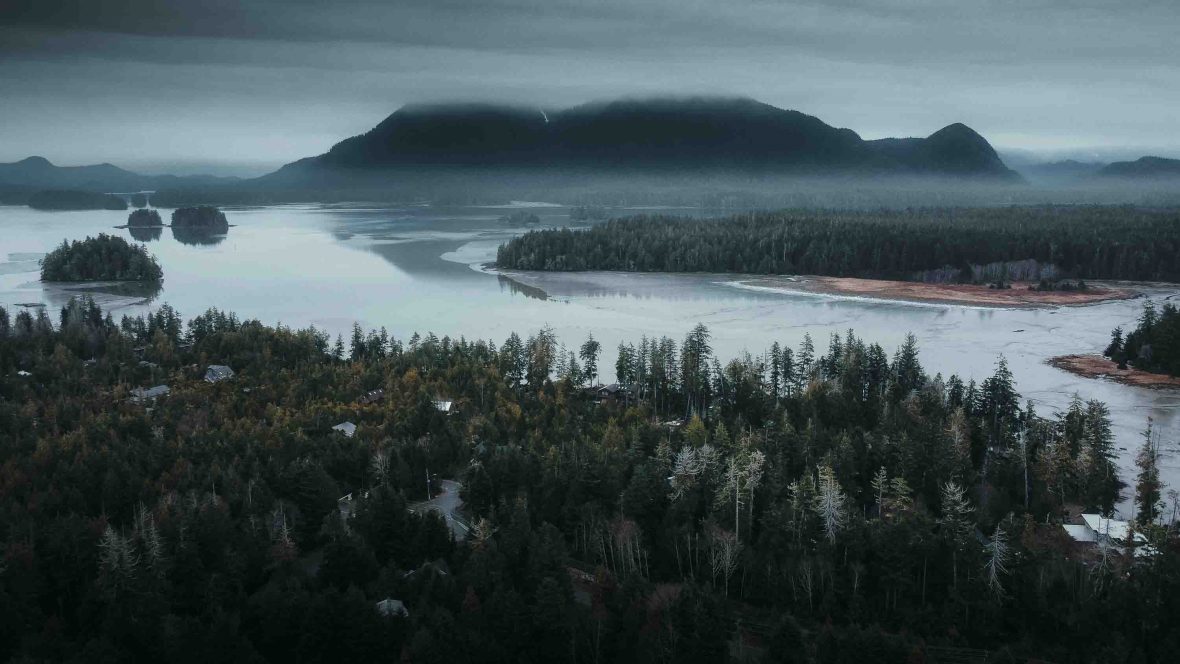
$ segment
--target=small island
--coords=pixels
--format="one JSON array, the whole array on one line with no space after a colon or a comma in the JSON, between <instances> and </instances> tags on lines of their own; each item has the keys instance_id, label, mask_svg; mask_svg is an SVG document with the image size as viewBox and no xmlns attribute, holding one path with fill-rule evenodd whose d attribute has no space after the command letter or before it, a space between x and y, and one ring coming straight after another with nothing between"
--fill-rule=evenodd
<instances>
[{"instance_id":1,"label":"small island","mask_svg":"<svg viewBox=\"0 0 1180 664\"><path fill-rule=\"evenodd\" d=\"M1123 384L1154 388L1180 388L1180 325L1180 311L1173 303L1165 303L1159 310L1152 301L1147 300L1134 330L1125 335L1121 327L1116 327L1111 334L1111 341L1101 355L1068 355L1052 358L1048 364L1084 377L1093 378L1105 377Z\"/></svg>"},{"instance_id":2,"label":"small island","mask_svg":"<svg viewBox=\"0 0 1180 664\"><path fill-rule=\"evenodd\" d=\"M163 226L163 221L158 211L154 209L145 209L141 208L131 212L128 218L128 227L156 227Z\"/></svg>"},{"instance_id":3,"label":"small island","mask_svg":"<svg viewBox=\"0 0 1180 664\"><path fill-rule=\"evenodd\" d=\"M78 210L128 210L127 202L121 197L109 194L70 190L45 190L34 193L30 196L27 203L30 208L41 210L65 211Z\"/></svg>"},{"instance_id":4,"label":"small island","mask_svg":"<svg viewBox=\"0 0 1180 664\"><path fill-rule=\"evenodd\" d=\"M154 257L142 246L132 244L121 238L100 233L97 237L87 237L84 241L63 242L59 247L45 256L41 263L41 280L45 282L94 281L131 281L158 282L163 278L162 269Z\"/></svg>"},{"instance_id":5,"label":"small island","mask_svg":"<svg viewBox=\"0 0 1180 664\"><path fill-rule=\"evenodd\" d=\"M534 213L525 211L517 211L501 217L500 221L503 225L516 227L523 226L534 226L539 225L541 221L538 215Z\"/></svg>"},{"instance_id":6,"label":"small island","mask_svg":"<svg viewBox=\"0 0 1180 664\"><path fill-rule=\"evenodd\" d=\"M173 228L181 228L211 232L228 232L229 225L225 214L215 207L211 206L181 207L172 212L171 220Z\"/></svg>"}]
</instances>

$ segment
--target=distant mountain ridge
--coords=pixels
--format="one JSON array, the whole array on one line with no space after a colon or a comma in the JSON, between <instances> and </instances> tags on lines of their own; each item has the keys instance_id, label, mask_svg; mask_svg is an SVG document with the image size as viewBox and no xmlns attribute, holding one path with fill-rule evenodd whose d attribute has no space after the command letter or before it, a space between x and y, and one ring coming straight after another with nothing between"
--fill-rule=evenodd
<instances>
[{"instance_id":1,"label":"distant mountain ridge","mask_svg":"<svg viewBox=\"0 0 1180 664\"><path fill-rule=\"evenodd\" d=\"M1114 162L1099 171L1099 175L1106 176L1134 178L1165 178L1180 177L1180 159L1173 159L1151 156L1144 156L1137 160L1131 161Z\"/></svg>"},{"instance_id":2,"label":"distant mountain ridge","mask_svg":"<svg viewBox=\"0 0 1180 664\"><path fill-rule=\"evenodd\" d=\"M211 176L142 175L107 163L81 166L57 166L44 157L32 156L19 161L10 163L0 163L0 186L40 189L75 190L97 192L129 192L187 186L203 186L236 183L238 178L227 178Z\"/></svg>"},{"instance_id":3,"label":"distant mountain ridge","mask_svg":"<svg viewBox=\"0 0 1180 664\"><path fill-rule=\"evenodd\" d=\"M326 177L345 179L387 170L439 167L467 169L504 168L527 171L555 168L612 172L645 171L676 172L740 172L762 174L837 175L913 175L1017 181L1021 178L1006 166L986 139L962 123L951 124L927 137L865 141L853 130L833 127L812 116L745 98L688 97L682 98L630 99L590 104L554 111L502 105L466 103L404 106L366 133L343 140L324 154L296 161L259 180L276 184L294 184Z\"/></svg>"}]
</instances>

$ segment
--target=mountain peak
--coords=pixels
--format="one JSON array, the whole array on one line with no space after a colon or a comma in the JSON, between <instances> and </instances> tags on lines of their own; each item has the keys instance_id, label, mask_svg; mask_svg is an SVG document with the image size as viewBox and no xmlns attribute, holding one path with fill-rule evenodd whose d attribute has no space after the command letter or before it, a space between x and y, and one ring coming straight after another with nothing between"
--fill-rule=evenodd
<instances>
[{"instance_id":1,"label":"mountain peak","mask_svg":"<svg viewBox=\"0 0 1180 664\"><path fill-rule=\"evenodd\" d=\"M343 140L326 153L285 166L277 180L295 182L332 173L342 179L376 175L383 170L425 167L468 167L565 172L725 172L773 175L886 175L979 176L1016 178L982 136L962 123L948 125L926 138L865 141L852 130L833 127L815 117L741 96L705 95L665 95L596 101L562 110L481 102L420 103L404 105L366 133Z\"/></svg>"}]
</instances>

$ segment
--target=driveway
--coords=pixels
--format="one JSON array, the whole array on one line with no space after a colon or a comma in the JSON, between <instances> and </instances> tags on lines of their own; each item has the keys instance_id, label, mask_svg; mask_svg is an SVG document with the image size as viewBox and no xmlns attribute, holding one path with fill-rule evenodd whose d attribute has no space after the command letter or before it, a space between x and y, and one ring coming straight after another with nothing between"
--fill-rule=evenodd
<instances>
[{"instance_id":1,"label":"driveway","mask_svg":"<svg viewBox=\"0 0 1180 664\"><path fill-rule=\"evenodd\" d=\"M452 480L439 480L438 485L442 491L432 499L412 504L408 508L411 512L422 514L431 511L440 512L457 541L461 541L465 539L470 529L458 511L463 506L459 494L462 486L459 482Z\"/></svg>"}]
</instances>

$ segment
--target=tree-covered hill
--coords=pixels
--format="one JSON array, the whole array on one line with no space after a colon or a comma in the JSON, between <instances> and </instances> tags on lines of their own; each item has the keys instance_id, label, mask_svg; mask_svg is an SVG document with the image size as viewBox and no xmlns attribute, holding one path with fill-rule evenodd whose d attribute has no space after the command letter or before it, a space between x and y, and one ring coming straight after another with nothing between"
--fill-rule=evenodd
<instances>
[{"instance_id":1,"label":"tree-covered hill","mask_svg":"<svg viewBox=\"0 0 1180 664\"><path fill-rule=\"evenodd\" d=\"M529 270L612 270L654 272L715 272L844 276L908 280L973 281L996 278L1027 279L1066 278L1180 281L1180 210L1121 207L1054 207L930 208L889 211L796 211L749 213L721 219L696 219L662 216L644 216L613 220L586 230L538 230L520 236L499 247L497 263L501 268Z\"/></svg>"},{"instance_id":2,"label":"tree-covered hill","mask_svg":"<svg viewBox=\"0 0 1180 664\"><path fill-rule=\"evenodd\" d=\"M163 278L162 270L155 258L141 245L134 245L119 237L101 234L81 241L63 242L58 248L47 254L41 262L41 281L157 281Z\"/></svg>"}]
</instances>

